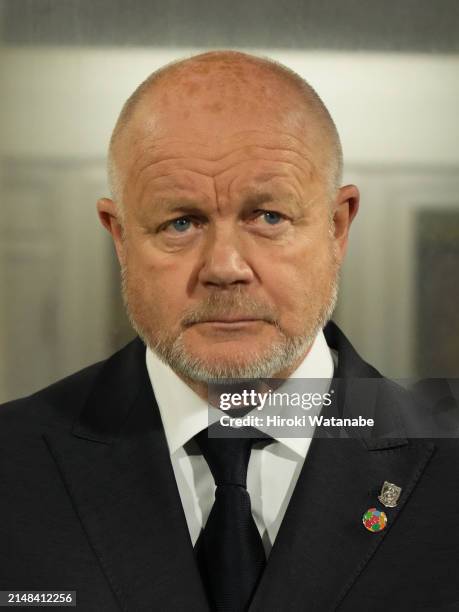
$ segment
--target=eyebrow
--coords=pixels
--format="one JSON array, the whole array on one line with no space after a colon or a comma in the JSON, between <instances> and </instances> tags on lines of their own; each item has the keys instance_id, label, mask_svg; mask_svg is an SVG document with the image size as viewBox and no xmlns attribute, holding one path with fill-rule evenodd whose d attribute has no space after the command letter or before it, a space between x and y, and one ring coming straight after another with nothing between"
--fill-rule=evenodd
<instances>
[{"instance_id":1,"label":"eyebrow","mask_svg":"<svg viewBox=\"0 0 459 612\"><path fill-rule=\"evenodd\" d=\"M285 195L281 197L277 196L275 197L270 193L266 192L263 192L251 195L250 195L244 200L243 204L243 208L250 208L255 206L259 206L263 204L270 203L286 203L296 208L298 212L302 212L303 208L301 204L296 197L291 194Z\"/></svg>"},{"instance_id":2,"label":"eyebrow","mask_svg":"<svg viewBox=\"0 0 459 612\"><path fill-rule=\"evenodd\" d=\"M202 205L196 201L186 198L153 198L152 204L153 204L152 208L155 213L173 213L196 214L202 214L203 210Z\"/></svg>"},{"instance_id":3,"label":"eyebrow","mask_svg":"<svg viewBox=\"0 0 459 612\"><path fill-rule=\"evenodd\" d=\"M169 213L192 214L199 215L203 213L202 205L193 199L185 198L159 198L153 200L154 209L156 213ZM291 194L282 197L274 196L271 193L265 192L248 195L242 202L242 208L247 209L269 203L286 203L293 206L297 212L303 212L305 206L300 203L296 197Z\"/></svg>"}]
</instances>

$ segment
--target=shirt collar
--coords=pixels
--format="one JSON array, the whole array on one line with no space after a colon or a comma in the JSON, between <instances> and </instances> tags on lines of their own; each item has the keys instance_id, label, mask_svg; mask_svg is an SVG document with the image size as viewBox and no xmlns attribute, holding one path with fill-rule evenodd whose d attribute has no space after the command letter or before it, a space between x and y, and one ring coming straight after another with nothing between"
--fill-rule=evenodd
<instances>
[{"instance_id":1,"label":"shirt collar","mask_svg":"<svg viewBox=\"0 0 459 612\"><path fill-rule=\"evenodd\" d=\"M160 412L165 432L170 454L174 453L199 432L208 427L210 421L216 421L221 415L221 411L211 407L194 391L166 364L147 346L146 355L146 366ZM291 374L290 378L308 378L327 379L330 385L334 370L334 361L331 351L326 342L323 332L319 331L307 355L295 371ZM304 458L308 449L310 438L276 438L280 442Z\"/></svg>"}]
</instances>

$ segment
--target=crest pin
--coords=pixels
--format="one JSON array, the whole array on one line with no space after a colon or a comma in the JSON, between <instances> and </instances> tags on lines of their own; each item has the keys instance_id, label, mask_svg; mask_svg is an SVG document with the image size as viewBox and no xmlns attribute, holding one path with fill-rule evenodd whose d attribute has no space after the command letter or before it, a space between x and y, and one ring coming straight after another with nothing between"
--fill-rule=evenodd
<instances>
[{"instance_id":1,"label":"crest pin","mask_svg":"<svg viewBox=\"0 0 459 612\"><path fill-rule=\"evenodd\" d=\"M385 481L383 485L378 499L384 506L392 508L397 506L398 500L401 494L402 488L392 483Z\"/></svg>"}]
</instances>

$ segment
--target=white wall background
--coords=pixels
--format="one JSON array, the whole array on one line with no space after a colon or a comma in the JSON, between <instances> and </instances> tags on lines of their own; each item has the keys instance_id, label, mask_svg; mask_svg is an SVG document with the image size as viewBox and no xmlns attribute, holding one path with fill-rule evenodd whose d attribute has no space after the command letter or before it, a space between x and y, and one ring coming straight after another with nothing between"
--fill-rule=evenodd
<instances>
[{"instance_id":1,"label":"white wall background","mask_svg":"<svg viewBox=\"0 0 459 612\"><path fill-rule=\"evenodd\" d=\"M459 56L359 53L289 52L271 49L250 51L281 61L298 72L316 88L334 118L342 138L347 164L417 164L449 166L459 163L459 123L456 118L459 98ZM169 61L192 54L200 49L103 49L99 50L79 48L25 49L9 47L1 52L0 73L3 93L2 98L0 151L7 155L82 157L104 157L109 135L122 103L139 83L152 71Z\"/></svg>"}]
</instances>

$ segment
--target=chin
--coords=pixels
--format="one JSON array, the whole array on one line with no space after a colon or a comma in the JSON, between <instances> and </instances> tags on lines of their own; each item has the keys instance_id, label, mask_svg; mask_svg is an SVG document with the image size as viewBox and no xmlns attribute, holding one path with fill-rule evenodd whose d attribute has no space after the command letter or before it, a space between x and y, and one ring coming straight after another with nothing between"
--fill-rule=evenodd
<instances>
[{"instance_id":1,"label":"chin","mask_svg":"<svg viewBox=\"0 0 459 612\"><path fill-rule=\"evenodd\" d=\"M188 357L197 361L210 368L229 367L243 367L249 365L258 358L263 356L268 351L256 346L242 343L222 343L214 345L209 351L209 348L202 350L184 350Z\"/></svg>"},{"instance_id":2,"label":"chin","mask_svg":"<svg viewBox=\"0 0 459 612\"><path fill-rule=\"evenodd\" d=\"M256 338L252 337L225 338L217 337L211 341L189 342L184 337L183 349L191 358L195 358L204 363L219 365L224 364L244 365L265 354L269 353L273 344L273 338Z\"/></svg>"},{"instance_id":3,"label":"chin","mask_svg":"<svg viewBox=\"0 0 459 612\"><path fill-rule=\"evenodd\" d=\"M231 341L201 345L190 345L183 344L179 356L175 353L172 365L184 374L195 380L205 381L219 379L269 378L287 364L285 360L286 356L281 348L273 342L254 342L252 338L250 341Z\"/></svg>"}]
</instances>

